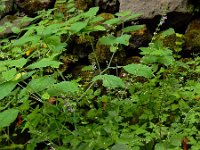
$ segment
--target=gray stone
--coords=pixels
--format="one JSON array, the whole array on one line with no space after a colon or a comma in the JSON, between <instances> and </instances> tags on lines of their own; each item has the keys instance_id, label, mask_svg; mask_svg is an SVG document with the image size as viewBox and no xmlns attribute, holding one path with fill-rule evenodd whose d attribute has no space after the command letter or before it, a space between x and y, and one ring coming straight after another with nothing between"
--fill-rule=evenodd
<instances>
[{"instance_id":1,"label":"gray stone","mask_svg":"<svg viewBox=\"0 0 200 150\"><path fill-rule=\"evenodd\" d=\"M189 8L188 0L119 0L120 2L120 11L129 10L130 10L134 13L140 13L141 15L141 19L150 19L158 15L162 15L173 12L186 13L190 13L192 10L190 6Z\"/></svg>"},{"instance_id":2,"label":"gray stone","mask_svg":"<svg viewBox=\"0 0 200 150\"><path fill-rule=\"evenodd\" d=\"M32 20L31 18L27 19L25 20L27 21L23 21L23 17L22 17L15 15L8 15L6 16L0 20L0 27L4 27L4 30L2 31L0 31L0 38L4 38L9 36L9 35L13 34L12 28L15 27L20 28L18 29L22 29L22 28L27 26L30 25L30 24Z\"/></svg>"}]
</instances>

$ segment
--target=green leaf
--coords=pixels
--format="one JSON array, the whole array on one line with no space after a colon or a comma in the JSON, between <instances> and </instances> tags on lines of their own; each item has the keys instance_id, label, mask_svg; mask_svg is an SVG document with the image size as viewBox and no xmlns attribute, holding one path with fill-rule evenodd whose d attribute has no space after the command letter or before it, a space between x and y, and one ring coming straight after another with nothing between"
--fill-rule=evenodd
<instances>
[{"instance_id":1,"label":"green leaf","mask_svg":"<svg viewBox=\"0 0 200 150\"><path fill-rule=\"evenodd\" d=\"M1 84L0 85L0 101L2 99L11 93L11 92L15 87L17 84L17 82L7 81L9 82L5 82Z\"/></svg>"},{"instance_id":2,"label":"green leaf","mask_svg":"<svg viewBox=\"0 0 200 150\"><path fill-rule=\"evenodd\" d=\"M69 81L64 81L59 83L58 83L51 86L47 89L47 93L48 91L49 95L54 96L58 96L65 93L71 92L73 93L79 91L78 84L72 81L71 82Z\"/></svg>"},{"instance_id":3,"label":"green leaf","mask_svg":"<svg viewBox=\"0 0 200 150\"><path fill-rule=\"evenodd\" d=\"M115 53L117 51L118 47L119 46L110 46L110 52Z\"/></svg>"},{"instance_id":4,"label":"green leaf","mask_svg":"<svg viewBox=\"0 0 200 150\"><path fill-rule=\"evenodd\" d=\"M11 28L12 32L16 34L17 34L21 31L17 26L16 28L15 26Z\"/></svg>"},{"instance_id":5,"label":"green leaf","mask_svg":"<svg viewBox=\"0 0 200 150\"><path fill-rule=\"evenodd\" d=\"M71 25L70 29L68 29L75 33L78 33L79 32L87 26L87 22L86 21L84 22L77 22Z\"/></svg>"},{"instance_id":6,"label":"green leaf","mask_svg":"<svg viewBox=\"0 0 200 150\"><path fill-rule=\"evenodd\" d=\"M35 44L39 43L41 37L39 36L35 36L37 35L33 36L29 35L31 36L24 36L17 40L12 41L14 47L15 46L22 46L28 42L32 42L30 43Z\"/></svg>"},{"instance_id":7,"label":"green leaf","mask_svg":"<svg viewBox=\"0 0 200 150\"><path fill-rule=\"evenodd\" d=\"M83 71L93 71L94 70L92 65L88 65L90 66L85 66L80 70Z\"/></svg>"},{"instance_id":8,"label":"green leaf","mask_svg":"<svg viewBox=\"0 0 200 150\"><path fill-rule=\"evenodd\" d=\"M113 146L112 146L111 150L129 150L128 146L124 144L117 144Z\"/></svg>"},{"instance_id":9,"label":"green leaf","mask_svg":"<svg viewBox=\"0 0 200 150\"><path fill-rule=\"evenodd\" d=\"M42 94L41 98L47 100L51 97L50 96L46 91L44 94Z\"/></svg>"},{"instance_id":10,"label":"green leaf","mask_svg":"<svg viewBox=\"0 0 200 150\"><path fill-rule=\"evenodd\" d=\"M53 23L55 24L51 24L46 27L45 28L42 33L45 37L46 36L56 33L62 28L63 24L59 24Z\"/></svg>"},{"instance_id":11,"label":"green leaf","mask_svg":"<svg viewBox=\"0 0 200 150\"><path fill-rule=\"evenodd\" d=\"M10 60L0 61L0 66L3 65L1 66L15 67L21 68L27 63L27 59L23 58L16 60Z\"/></svg>"},{"instance_id":12,"label":"green leaf","mask_svg":"<svg viewBox=\"0 0 200 150\"><path fill-rule=\"evenodd\" d=\"M150 67L146 66L147 65L137 64L130 64L128 65L127 65L122 68L126 69L124 70L131 74L135 75L136 76L142 76L146 78L150 78L153 77L153 73Z\"/></svg>"},{"instance_id":13,"label":"green leaf","mask_svg":"<svg viewBox=\"0 0 200 150\"><path fill-rule=\"evenodd\" d=\"M90 26L84 29L84 31L88 31L86 32L91 31L89 32L96 31L105 31L107 29L103 26L99 25L95 26Z\"/></svg>"},{"instance_id":14,"label":"green leaf","mask_svg":"<svg viewBox=\"0 0 200 150\"><path fill-rule=\"evenodd\" d=\"M116 25L122 23L122 20L119 18L113 18L111 19L110 19L104 22L103 24L114 25Z\"/></svg>"},{"instance_id":15,"label":"green leaf","mask_svg":"<svg viewBox=\"0 0 200 150\"><path fill-rule=\"evenodd\" d=\"M121 44L127 46L129 45L129 40L131 36L132 35L129 35L125 34L121 36L116 38L116 42L115 43L117 44Z\"/></svg>"},{"instance_id":16,"label":"green leaf","mask_svg":"<svg viewBox=\"0 0 200 150\"><path fill-rule=\"evenodd\" d=\"M53 35L54 36L49 36L48 38L48 36L43 39L46 44L48 45L51 50L51 51L55 52L59 52L65 49L66 44L61 42L61 40L59 36Z\"/></svg>"},{"instance_id":17,"label":"green leaf","mask_svg":"<svg viewBox=\"0 0 200 150\"><path fill-rule=\"evenodd\" d=\"M128 46L129 44L129 40L131 36L127 34L125 34L119 37L116 37L112 35L104 36L99 39L100 44L112 46L112 45L117 44L115 45L122 44Z\"/></svg>"},{"instance_id":18,"label":"green leaf","mask_svg":"<svg viewBox=\"0 0 200 150\"><path fill-rule=\"evenodd\" d=\"M99 16L97 16L93 18L88 22L90 23L94 23L99 22L104 20L104 18Z\"/></svg>"},{"instance_id":19,"label":"green leaf","mask_svg":"<svg viewBox=\"0 0 200 150\"><path fill-rule=\"evenodd\" d=\"M31 80L28 84L26 88L30 91L34 93L37 92L39 92L47 88L55 83L57 81L53 78L48 76L46 76L36 79Z\"/></svg>"},{"instance_id":20,"label":"green leaf","mask_svg":"<svg viewBox=\"0 0 200 150\"><path fill-rule=\"evenodd\" d=\"M93 7L91 8L86 12L82 14L83 16L83 17L87 18L95 16L99 10L99 7Z\"/></svg>"},{"instance_id":21,"label":"green leaf","mask_svg":"<svg viewBox=\"0 0 200 150\"><path fill-rule=\"evenodd\" d=\"M166 144L162 143L157 143L155 146L155 150L167 150L167 148Z\"/></svg>"},{"instance_id":22,"label":"green leaf","mask_svg":"<svg viewBox=\"0 0 200 150\"><path fill-rule=\"evenodd\" d=\"M131 15L126 17L124 21L134 20L138 19L139 16L140 18L141 14L133 14Z\"/></svg>"},{"instance_id":23,"label":"green leaf","mask_svg":"<svg viewBox=\"0 0 200 150\"><path fill-rule=\"evenodd\" d=\"M115 37L112 35L107 35L109 36L104 36L99 39L100 44L107 45L113 45L115 43L116 37Z\"/></svg>"},{"instance_id":24,"label":"green leaf","mask_svg":"<svg viewBox=\"0 0 200 150\"><path fill-rule=\"evenodd\" d=\"M113 88L121 88L119 87L124 88L125 86L125 85L121 78L111 75L104 74L106 75L98 75L93 78L92 81L102 80L103 81L103 85L104 87Z\"/></svg>"},{"instance_id":25,"label":"green leaf","mask_svg":"<svg viewBox=\"0 0 200 150\"><path fill-rule=\"evenodd\" d=\"M160 33L162 34L160 34L163 38L170 35L175 34L175 32L173 28L170 28L162 32Z\"/></svg>"},{"instance_id":26,"label":"green leaf","mask_svg":"<svg viewBox=\"0 0 200 150\"><path fill-rule=\"evenodd\" d=\"M124 33L129 32L131 32L142 29L146 26L143 25L132 25L134 26L129 26L122 29L122 30Z\"/></svg>"},{"instance_id":27,"label":"green leaf","mask_svg":"<svg viewBox=\"0 0 200 150\"><path fill-rule=\"evenodd\" d=\"M20 82L32 76L36 71L35 69L34 71L26 72L21 72L17 74L14 80L18 80L16 81Z\"/></svg>"},{"instance_id":28,"label":"green leaf","mask_svg":"<svg viewBox=\"0 0 200 150\"><path fill-rule=\"evenodd\" d=\"M27 68L31 69L40 68L46 67L49 66L53 68L59 68L60 64L62 64L62 63L57 61L51 60L48 58L44 58L40 60L39 61L28 66Z\"/></svg>"},{"instance_id":29,"label":"green leaf","mask_svg":"<svg viewBox=\"0 0 200 150\"><path fill-rule=\"evenodd\" d=\"M126 11L119 12L115 14L115 15L119 17L123 17L130 16L131 12L130 10L126 10Z\"/></svg>"},{"instance_id":30,"label":"green leaf","mask_svg":"<svg viewBox=\"0 0 200 150\"><path fill-rule=\"evenodd\" d=\"M4 127L8 127L12 122L14 122L17 117L17 116L19 112L19 110L15 109L9 109L7 110L6 110L2 112L0 112L0 121L1 119L0 124L0 129Z\"/></svg>"},{"instance_id":31,"label":"green leaf","mask_svg":"<svg viewBox=\"0 0 200 150\"><path fill-rule=\"evenodd\" d=\"M15 76L17 72L16 69L17 68L13 68L7 71L4 71L2 74L3 78L7 81L12 80Z\"/></svg>"}]
</instances>

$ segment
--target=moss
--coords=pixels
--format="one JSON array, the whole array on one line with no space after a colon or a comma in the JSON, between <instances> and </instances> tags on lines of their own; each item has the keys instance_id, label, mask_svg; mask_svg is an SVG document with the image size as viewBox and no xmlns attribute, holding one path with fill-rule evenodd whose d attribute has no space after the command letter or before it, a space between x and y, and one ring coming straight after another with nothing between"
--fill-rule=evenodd
<instances>
[{"instance_id":1,"label":"moss","mask_svg":"<svg viewBox=\"0 0 200 150\"><path fill-rule=\"evenodd\" d=\"M80 36L76 37L75 36L75 40L76 44L85 44L86 46L90 46L92 45L90 44L94 42L94 37L93 36L81 34Z\"/></svg>"},{"instance_id":2,"label":"moss","mask_svg":"<svg viewBox=\"0 0 200 150\"><path fill-rule=\"evenodd\" d=\"M93 6L93 4L92 0L75 0L75 4L76 8L80 10L84 10L84 11L89 9L89 8Z\"/></svg>"},{"instance_id":3,"label":"moss","mask_svg":"<svg viewBox=\"0 0 200 150\"><path fill-rule=\"evenodd\" d=\"M91 53L89 57L89 61L92 63L95 62L95 55L96 55L98 60L101 65L107 65L111 58L112 54L110 51L110 50L109 46L102 45L98 42L97 42L95 50L95 53ZM125 51L123 50L118 50L115 55L112 61L112 65L117 65L115 64L122 65L126 57Z\"/></svg>"},{"instance_id":4,"label":"moss","mask_svg":"<svg viewBox=\"0 0 200 150\"><path fill-rule=\"evenodd\" d=\"M112 19L116 17L112 14L110 13L102 13L97 16L99 16L105 19L106 20Z\"/></svg>"},{"instance_id":5,"label":"moss","mask_svg":"<svg viewBox=\"0 0 200 150\"><path fill-rule=\"evenodd\" d=\"M60 67L60 70L63 72L67 71L70 66L74 63L78 61L78 56L69 54L64 54L62 55L61 55L59 59L61 59L59 60L63 63Z\"/></svg>"},{"instance_id":6,"label":"moss","mask_svg":"<svg viewBox=\"0 0 200 150\"><path fill-rule=\"evenodd\" d=\"M32 0L26 1L18 0L18 1L17 5L24 11L29 15L31 15L29 16L35 15L36 12L42 10L42 9L46 9L53 8L56 0L52 0L51 2L45 1Z\"/></svg>"},{"instance_id":7,"label":"moss","mask_svg":"<svg viewBox=\"0 0 200 150\"><path fill-rule=\"evenodd\" d=\"M200 49L200 41L199 43L200 39L200 20L195 20L191 22L188 27L185 34L186 46L187 48L194 49Z\"/></svg>"},{"instance_id":8,"label":"moss","mask_svg":"<svg viewBox=\"0 0 200 150\"><path fill-rule=\"evenodd\" d=\"M164 31L162 32L157 35L156 34L155 41L163 42L161 43L166 47L167 47L171 50L176 53L181 51L183 48L185 44L185 39L183 35L181 34L175 33L175 32L171 34L165 36L163 33L166 31Z\"/></svg>"}]
</instances>

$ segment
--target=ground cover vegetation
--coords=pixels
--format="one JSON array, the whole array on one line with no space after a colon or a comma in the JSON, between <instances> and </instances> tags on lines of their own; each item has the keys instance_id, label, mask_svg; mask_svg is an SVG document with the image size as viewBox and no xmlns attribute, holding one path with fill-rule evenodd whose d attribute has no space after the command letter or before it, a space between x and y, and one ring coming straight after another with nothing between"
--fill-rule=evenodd
<instances>
[{"instance_id":1,"label":"ground cover vegetation","mask_svg":"<svg viewBox=\"0 0 200 150\"><path fill-rule=\"evenodd\" d=\"M23 149L32 150L36 149L67 150L143 150L163 150L167 149L174 150L189 149L198 150L200 143L199 131L200 125L200 84L199 80L200 66L200 59L197 54L189 58L181 58L181 45L185 44L181 40L175 40L173 44L169 46L162 38L173 35L179 38L184 38L171 29L162 32L159 36L155 35L147 47L140 47L140 60L136 63L132 63L124 65L119 65L120 55L129 44L130 33L143 28L143 25L124 26L125 22L134 20L139 16L128 11L117 13L107 18L97 15L99 8L95 6L84 12L76 9L72 0L67 1L58 1L54 9L42 11L34 18L24 17L24 21L31 20L33 24L22 29L12 27L14 35L0 40L0 134L0 149ZM91 60L83 67L79 73L72 74L69 70L81 59L73 54L70 49L73 44L73 39L88 46L90 53ZM96 43L101 49L106 49L109 58L102 63L99 58L104 56L104 50L97 56ZM156 31L159 32L159 25ZM0 30L5 30L2 26Z\"/></svg>"}]
</instances>

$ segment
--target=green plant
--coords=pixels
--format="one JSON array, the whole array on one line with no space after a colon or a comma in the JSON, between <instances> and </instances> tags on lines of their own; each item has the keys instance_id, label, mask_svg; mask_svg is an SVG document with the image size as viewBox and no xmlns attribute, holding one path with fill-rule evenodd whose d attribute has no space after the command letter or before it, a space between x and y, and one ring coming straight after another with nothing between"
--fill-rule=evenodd
<instances>
[{"instance_id":1,"label":"green plant","mask_svg":"<svg viewBox=\"0 0 200 150\"><path fill-rule=\"evenodd\" d=\"M142 58L140 63L136 64L130 64L123 66L113 65L112 62L118 52L123 51L124 46L129 46L130 32L143 28L142 24L125 27L124 23L138 17L140 15L133 15L128 11L114 14L115 18L105 20L101 17L96 15L98 11L98 7L94 7L85 12L77 10L74 6L73 1L59 1L58 3L63 4L52 10L45 11L41 11L37 17L32 19L37 21L29 26L22 29L17 29L16 35L1 40L0 54L0 121L0 132L2 136L0 138L0 149L53 149L64 150L68 149L77 150L109 149L113 150L120 149L134 150L147 149L181 149L182 144L185 144L193 149L198 149L199 133L199 101L200 97L199 70L199 56L193 60L180 60L174 55L175 49L171 49L164 46L161 39L151 42L148 47L140 47ZM79 58L73 56L70 52L70 45L76 36L86 43L90 46L94 54L94 63L84 67L82 71L88 72L93 75L87 84L78 74L78 78L74 78L66 71L61 69L61 65L72 65L62 60L77 62ZM95 43L105 46L111 55L106 66L102 67L98 60L99 55L95 55ZM114 70L125 72L125 76L122 77L117 74L109 73ZM121 26L120 35L114 33L116 28ZM164 34L170 35L172 30L167 30ZM65 5L66 10L59 7Z\"/></svg>"}]
</instances>

